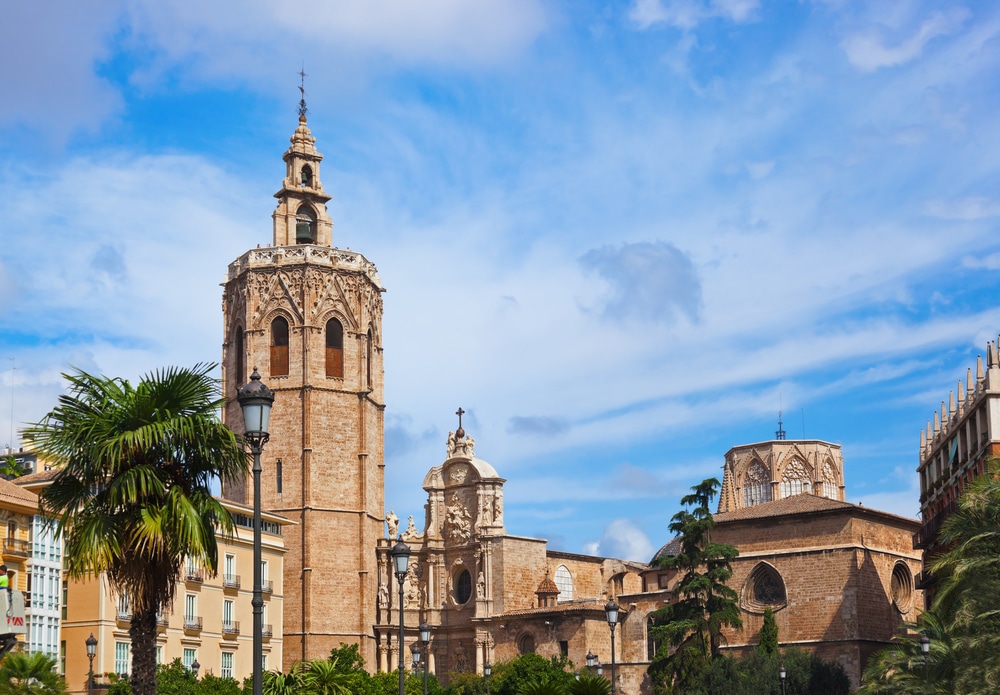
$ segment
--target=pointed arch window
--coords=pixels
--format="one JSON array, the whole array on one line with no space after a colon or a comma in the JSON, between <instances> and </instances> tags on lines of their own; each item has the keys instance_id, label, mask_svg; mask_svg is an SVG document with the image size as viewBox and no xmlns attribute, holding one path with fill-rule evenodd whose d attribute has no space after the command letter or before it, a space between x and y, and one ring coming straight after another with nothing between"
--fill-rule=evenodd
<instances>
[{"instance_id":1,"label":"pointed arch window","mask_svg":"<svg viewBox=\"0 0 1000 695\"><path fill-rule=\"evenodd\" d=\"M837 499L837 477L830 463L826 462L823 467L822 472L823 481L822 488L822 496L832 499Z\"/></svg>"},{"instance_id":2,"label":"pointed arch window","mask_svg":"<svg viewBox=\"0 0 1000 695\"><path fill-rule=\"evenodd\" d=\"M316 240L316 227L317 219L316 214L309 205L304 204L298 208L296 215L296 244L313 244Z\"/></svg>"},{"instance_id":3,"label":"pointed arch window","mask_svg":"<svg viewBox=\"0 0 1000 695\"><path fill-rule=\"evenodd\" d=\"M287 376L289 368L289 326L286 319L279 316L271 322L270 371L270 376Z\"/></svg>"},{"instance_id":4,"label":"pointed arch window","mask_svg":"<svg viewBox=\"0 0 1000 695\"><path fill-rule=\"evenodd\" d=\"M765 562L759 562L748 576L743 589L741 601L743 608L755 612L762 612L766 608L778 609L784 607L787 601L785 583L776 568Z\"/></svg>"},{"instance_id":5,"label":"pointed arch window","mask_svg":"<svg viewBox=\"0 0 1000 695\"><path fill-rule=\"evenodd\" d=\"M556 570L554 574L554 582L559 589L557 600L558 602L573 601L573 581L572 576L568 568L564 565L560 565Z\"/></svg>"},{"instance_id":6,"label":"pointed arch window","mask_svg":"<svg viewBox=\"0 0 1000 695\"><path fill-rule=\"evenodd\" d=\"M246 379L245 375L244 338L242 326L237 325L234 330L235 334L234 346L235 356L235 369L233 382L239 387L243 385Z\"/></svg>"},{"instance_id":7,"label":"pointed arch window","mask_svg":"<svg viewBox=\"0 0 1000 695\"><path fill-rule=\"evenodd\" d=\"M747 472L744 484L744 506L748 507L771 501L771 495L770 476L767 470L759 460L754 460Z\"/></svg>"},{"instance_id":8,"label":"pointed arch window","mask_svg":"<svg viewBox=\"0 0 1000 695\"><path fill-rule=\"evenodd\" d=\"M812 491L811 479L805 467L801 461L796 459L791 461L785 468L782 477L782 497L785 498Z\"/></svg>"},{"instance_id":9,"label":"pointed arch window","mask_svg":"<svg viewBox=\"0 0 1000 695\"><path fill-rule=\"evenodd\" d=\"M373 332L371 327L369 327L367 332L366 351L366 383L369 390L373 389L372 371L373 349Z\"/></svg>"},{"instance_id":10,"label":"pointed arch window","mask_svg":"<svg viewBox=\"0 0 1000 695\"><path fill-rule=\"evenodd\" d=\"M326 342L325 365L327 377L343 378L344 374L343 327L337 318L332 318L327 322L326 329Z\"/></svg>"}]
</instances>

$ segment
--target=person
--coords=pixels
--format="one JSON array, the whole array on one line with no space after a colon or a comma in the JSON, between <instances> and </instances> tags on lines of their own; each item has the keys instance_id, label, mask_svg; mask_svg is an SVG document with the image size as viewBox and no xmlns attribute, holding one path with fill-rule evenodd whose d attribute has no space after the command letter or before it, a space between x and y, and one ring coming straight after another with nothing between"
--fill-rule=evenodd
<instances>
[{"instance_id":1,"label":"person","mask_svg":"<svg viewBox=\"0 0 1000 695\"><path fill-rule=\"evenodd\" d=\"M11 589L9 585L8 570L7 566L4 564L0 564L0 589L7 589L9 592Z\"/></svg>"}]
</instances>

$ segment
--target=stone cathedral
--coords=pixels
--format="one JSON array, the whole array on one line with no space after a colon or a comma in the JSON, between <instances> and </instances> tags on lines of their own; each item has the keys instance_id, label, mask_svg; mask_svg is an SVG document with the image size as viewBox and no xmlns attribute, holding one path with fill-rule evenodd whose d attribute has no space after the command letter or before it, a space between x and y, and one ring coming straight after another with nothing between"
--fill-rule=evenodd
<instances>
[{"instance_id":1,"label":"stone cathedral","mask_svg":"<svg viewBox=\"0 0 1000 695\"><path fill-rule=\"evenodd\" d=\"M627 695L649 692L646 669L659 647L649 638L650 614L673 599L678 576L656 566L655 559L676 552L676 540L667 543L648 564L551 550L545 540L507 534L502 476L476 453L476 443L459 422L446 441L443 460L429 463L423 486L428 498L422 514L385 512L382 286L375 266L360 253L336 249L321 176L321 157L306 121L304 102L285 159L285 175L275 199L272 244L247 251L229 266L223 292L223 383L229 401L223 417L235 432L243 432L242 416L234 395L255 366L275 395L268 442L262 460L262 508L295 522L285 528L284 615L266 616L264 622L280 626L284 641L284 670L299 660L325 657L341 643L359 644L368 670L385 672L409 666L421 622L433 628L426 666L446 684L453 673L483 671L484 666L533 651L544 656L566 655L581 669L589 652L598 656L607 677L614 647L617 692ZM856 685L869 653L891 639L900 622L915 619L914 575L920 571L920 554L911 547L918 522L845 502L843 464L839 445L818 441L785 441L781 431L775 440L736 447L726 454L716 539L739 547L732 585L739 594L744 628L728 635L727 649L739 654L758 643L762 612L770 607L777 617L781 645L807 648L844 665ZM399 537L413 549L408 572L400 588L392 572L389 550ZM246 481L225 481L223 495L240 503L252 503ZM622 607L613 642L603 606L612 598ZM401 611L407 632L401 645L398 638ZM673 511L677 500L663 501Z\"/></svg>"}]
</instances>

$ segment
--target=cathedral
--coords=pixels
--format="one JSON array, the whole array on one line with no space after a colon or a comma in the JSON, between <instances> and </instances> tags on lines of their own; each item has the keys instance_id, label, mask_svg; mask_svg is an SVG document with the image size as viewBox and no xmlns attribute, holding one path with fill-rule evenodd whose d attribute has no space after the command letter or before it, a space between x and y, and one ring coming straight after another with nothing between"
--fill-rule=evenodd
<instances>
[{"instance_id":1,"label":"cathedral","mask_svg":"<svg viewBox=\"0 0 1000 695\"><path fill-rule=\"evenodd\" d=\"M646 670L658 647L649 637L650 614L675 598L676 575L655 563L677 547L668 541L648 564L549 550L545 540L508 534L505 525L503 479L495 466L478 457L474 438L459 425L447 438L443 460L429 464L423 483L427 498L423 518L405 523L384 506L383 288L375 265L360 253L336 249L321 176L321 161L303 107L284 160L285 172L273 214L273 243L248 251L230 264L223 292L223 384L231 398L255 366L275 395L268 445L264 452L261 503L266 512L286 518L283 615L271 617L283 629L285 669L299 660L325 657L341 643L359 644L368 669L384 672L407 666L422 622L432 628L427 667L445 683L454 672L483 673L485 665L533 652L546 656L565 655L582 669L587 654L597 655L608 677L614 648L616 688L628 695L649 692ZM727 633L727 648L736 654L757 644L764 609L775 612L782 646L800 646L844 665L856 686L868 654L890 640L902 621L914 619L920 602L912 579L920 570L920 557L911 544L918 522L845 502L841 447L824 441L790 441L778 439L734 448L726 454L715 541L738 546L732 586L739 593L744 628ZM401 588L393 574L389 552L400 537L413 551ZM224 496L240 505L252 503L246 481L225 481ZM237 433L244 428L238 403L232 397L223 417ZM622 608L614 634L606 621L605 603L613 599ZM398 642L400 618L407 629L403 645Z\"/></svg>"}]
</instances>

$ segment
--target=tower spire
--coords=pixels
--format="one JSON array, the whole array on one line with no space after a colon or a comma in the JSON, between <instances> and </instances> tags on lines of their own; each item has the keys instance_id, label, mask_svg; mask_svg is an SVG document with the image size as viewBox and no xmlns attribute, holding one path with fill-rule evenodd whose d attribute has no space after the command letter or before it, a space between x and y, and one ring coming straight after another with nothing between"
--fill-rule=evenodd
<instances>
[{"instance_id":1,"label":"tower spire","mask_svg":"<svg viewBox=\"0 0 1000 695\"><path fill-rule=\"evenodd\" d=\"M782 412L783 411L779 410L778 429L775 433L776 437L776 440L786 440L786 433L783 428L782 416Z\"/></svg>"}]
</instances>

